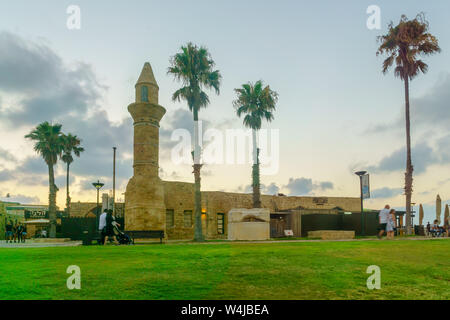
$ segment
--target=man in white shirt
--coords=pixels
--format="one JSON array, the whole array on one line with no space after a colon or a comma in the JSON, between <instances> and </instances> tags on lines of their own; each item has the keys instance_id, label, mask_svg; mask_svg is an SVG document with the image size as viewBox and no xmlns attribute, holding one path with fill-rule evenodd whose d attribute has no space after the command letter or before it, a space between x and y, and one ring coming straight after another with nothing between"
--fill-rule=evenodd
<instances>
[{"instance_id":1,"label":"man in white shirt","mask_svg":"<svg viewBox=\"0 0 450 320\"><path fill-rule=\"evenodd\" d=\"M386 227L388 222L389 217L390 207L391 206L387 205L380 211L379 216L379 226L378 228L379 232L377 236L380 240L386 231Z\"/></svg>"},{"instance_id":2,"label":"man in white shirt","mask_svg":"<svg viewBox=\"0 0 450 320\"><path fill-rule=\"evenodd\" d=\"M106 223L107 209L105 209L103 213L100 215L99 222L99 231L101 231L101 242L103 245L105 238L106 234L105 231Z\"/></svg>"}]
</instances>

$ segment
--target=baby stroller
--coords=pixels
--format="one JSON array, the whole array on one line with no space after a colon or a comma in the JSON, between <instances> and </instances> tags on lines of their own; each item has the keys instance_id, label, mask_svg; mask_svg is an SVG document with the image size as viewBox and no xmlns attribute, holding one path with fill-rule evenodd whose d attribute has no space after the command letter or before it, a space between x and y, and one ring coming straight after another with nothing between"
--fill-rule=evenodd
<instances>
[{"instance_id":1,"label":"baby stroller","mask_svg":"<svg viewBox=\"0 0 450 320\"><path fill-rule=\"evenodd\" d=\"M128 235L121 231L115 223L113 223L114 231L116 238L120 245L131 245L133 242L131 238Z\"/></svg>"}]
</instances>

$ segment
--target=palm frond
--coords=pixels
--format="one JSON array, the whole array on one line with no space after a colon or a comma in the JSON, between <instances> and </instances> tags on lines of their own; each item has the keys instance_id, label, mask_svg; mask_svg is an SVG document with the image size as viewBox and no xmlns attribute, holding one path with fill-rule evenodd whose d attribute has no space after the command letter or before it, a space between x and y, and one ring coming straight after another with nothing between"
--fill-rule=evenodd
<instances>
[{"instance_id":1,"label":"palm frond","mask_svg":"<svg viewBox=\"0 0 450 320\"><path fill-rule=\"evenodd\" d=\"M437 39L428 32L429 24L423 13L419 13L414 19L410 20L403 14L398 24L395 27L391 21L388 27L388 33L377 38L380 44L376 54L378 55L385 54L389 56L384 60L382 70L384 74L395 64L394 75L403 79L407 78L412 79L420 73L426 73L428 69L428 65L418 58L420 55L430 55L441 51Z\"/></svg>"},{"instance_id":2,"label":"palm frond","mask_svg":"<svg viewBox=\"0 0 450 320\"><path fill-rule=\"evenodd\" d=\"M264 87L263 82L260 79L253 84L249 82L234 90L238 97L233 101L233 105L236 111L238 117L244 116L243 122L246 127L257 130L261 128L263 118L264 119L269 122L274 119L273 111L275 111L278 99L278 95L275 91L271 90L269 86Z\"/></svg>"}]
</instances>

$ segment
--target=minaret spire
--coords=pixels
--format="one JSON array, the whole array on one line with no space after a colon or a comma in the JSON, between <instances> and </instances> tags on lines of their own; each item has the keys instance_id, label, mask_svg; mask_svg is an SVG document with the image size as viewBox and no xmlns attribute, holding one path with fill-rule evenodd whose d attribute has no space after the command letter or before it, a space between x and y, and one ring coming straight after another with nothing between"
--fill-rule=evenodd
<instances>
[{"instance_id":1,"label":"minaret spire","mask_svg":"<svg viewBox=\"0 0 450 320\"><path fill-rule=\"evenodd\" d=\"M154 85L158 87L158 85L154 76L154 74L151 66L149 62L146 62L142 70L138 80L137 83L138 84L143 84Z\"/></svg>"},{"instance_id":2,"label":"minaret spire","mask_svg":"<svg viewBox=\"0 0 450 320\"><path fill-rule=\"evenodd\" d=\"M128 109L134 121L133 176L130 180L127 186L125 196L125 228L132 231L165 230L165 217L166 211L164 199L164 188L159 176L159 124L166 111L163 107L158 104L158 95L159 89L154 76L150 63L145 63L140 76L136 84L136 98L135 102L129 105Z\"/></svg>"},{"instance_id":3,"label":"minaret spire","mask_svg":"<svg viewBox=\"0 0 450 320\"><path fill-rule=\"evenodd\" d=\"M136 102L142 102L149 103L158 104L158 100L159 88L157 83L151 66L149 62L146 62L142 70L137 82L135 86L136 90Z\"/></svg>"}]
</instances>

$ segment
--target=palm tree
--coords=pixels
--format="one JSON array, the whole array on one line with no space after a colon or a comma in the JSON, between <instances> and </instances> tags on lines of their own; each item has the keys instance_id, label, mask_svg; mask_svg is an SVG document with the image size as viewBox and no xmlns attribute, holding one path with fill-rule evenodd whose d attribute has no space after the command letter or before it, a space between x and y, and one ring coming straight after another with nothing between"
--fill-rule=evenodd
<instances>
[{"instance_id":1,"label":"palm tree","mask_svg":"<svg viewBox=\"0 0 450 320\"><path fill-rule=\"evenodd\" d=\"M405 100L406 142L406 148L407 154L405 178L406 214L406 225L408 234L411 233L411 202L413 178L413 168L411 156L410 112L409 93L409 82L421 72L426 73L428 69L428 65L418 58L421 54L427 56L440 51L438 41L433 35L428 32L429 26L428 22L425 18L423 12L414 19L410 20L403 14L398 25L394 26L392 22L388 26L388 33L377 38L380 44L376 55L384 54L388 55L383 64L383 73L386 73L395 64L394 74L404 82Z\"/></svg>"},{"instance_id":2,"label":"palm tree","mask_svg":"<svg viewBox=\"0 0 450 320\"><path fill-rule=\"evenodd\" d=\"M70 205L71 199L69 193L69 170L71 163L73 163L74 159L72 155L73 154L79 158L82 151L83 152L85 148L80 147L81 141L77 136L69 133L68 135L63 135L63 143L64 141L63 149L63 153L60 159L67 165L66 178L66 204L67 214L70 215Z\"/></svg>"},{"instance_id":3,"label":"palm tree","mask_svg":"<svg viewBox=\"0 0 450 320\"><path fill-rule=\"evenodd\" d=\"M56 165L57 161L63 150L63 146L64 142L60 124L53 125L48 122L43 122L28 134L25 138L35 141L34 150L42 156L48 167L49 177L49 209L50 231L50 237L56 237L56 196L58 189L55 184L54 173L54 166Z\"/></svg>"},{"instance_id":4,"label":"palm tree","mask_svg":"<svg viewBox=\"0 0 450 320\"><path fill-rule=\"evenodd\" d=\"M194 241L203 241L201 214L201 180L200 176L201 164L201 148L199 142L198 112L202 108L206 108L209 104L209 97L203 90L204 88L209 89L213 89L218 95L220 92L221 76L219 71L214 69L215 64L206 48L202 47L198 47L191 43L181 47L181 51L171 58L170 62L171 66L168 69L168 74L173 75L176 80L181 82L183 86L174 93L172 97L173 101L177 101L186 100L190 111L193 112L194 124L194 151L193 151L195 187L195 208Z\"/></svg>"},{"instance_id":5,"label":"palm tree","mask_svg":"<svg viewBox=\"0 0 450 320\"><path fill-rule=\"evenodd\" d=\"M269 86L264 87L263 82L260 80L254 84L250 83L245 84L240 88L234 90L237 94L237 98L233 103L239 118L244 114L245 114L243 121L245 126L252 129L253 143L253 165L252 176L253 198L253 204L254 208L261 208L260 191L259 157L259 150L257 146L257 131L261 129L262 120L264 119L270 122L274 119L273 111L276 109L276 104L278 100L278 94L274 91L271 90Z\"/></svg>"}]
</instances>

